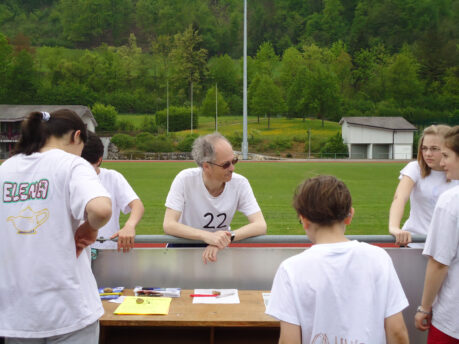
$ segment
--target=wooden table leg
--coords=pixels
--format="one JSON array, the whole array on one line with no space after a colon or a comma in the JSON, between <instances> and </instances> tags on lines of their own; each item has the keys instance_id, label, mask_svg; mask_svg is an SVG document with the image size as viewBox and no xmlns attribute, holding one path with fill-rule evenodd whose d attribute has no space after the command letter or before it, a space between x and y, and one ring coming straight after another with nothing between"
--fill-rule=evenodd
<instances>
[{"instance_id":1,"label":"wooden table leg","mask_svg":"<svg viewBox=\"0 0 459 344\"><path fill-rule=\"evenodd\" d=\"M210 334L209 343L211 344L215 344L215 329L214 327L210 327Z\"/></svg>"}]
</instances>

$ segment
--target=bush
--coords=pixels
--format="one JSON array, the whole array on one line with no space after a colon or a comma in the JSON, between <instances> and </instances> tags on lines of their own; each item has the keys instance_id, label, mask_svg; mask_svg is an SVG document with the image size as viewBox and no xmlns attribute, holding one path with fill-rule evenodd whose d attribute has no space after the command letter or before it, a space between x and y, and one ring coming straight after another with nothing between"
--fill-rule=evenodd
<instances>
[{"instance_id":1,"label":"bush","mask_svg":"<svg viewBox=\"0 0 459 344\"><path fill-rule=\"evenodd\" d=\"M199 135L195 134L190 134L192 135L187 135L177 146L178 151L183 152L191 152L193 143L195 140Z\"/></svg>"},{"instance_id":2,"label":"bush","mask_svg":"<svg viewBox=\"0 0 459 344\"><path fill-rule=\"evenodd\" d=\"M171 106L169 109L169 131L172 132L191 129L191 119L190 108L186 107L180 107ZM156 113L156 125L164 127L162 128L167 128L167 109L163 109ZM198 116L195 112L193 115L193 128L198 128Z\"/></svg>"},{"instance_id":3,"label":"bush","mask_svg":"<svg viewBox=\"0 0 459 344\"><path fill-rule=\"evenodd\" d=\"M130 132L135 130L135 127L133 123L127 120L121 120L117 122L117 130L119 131Z\"/></svg>"},{"instance_id":4,"label":"bush","mask_svg":"<svg viewBox=\"0 0 459 344\"><path fill-rule=\"evenodd\" d=\"M96 121L98 125L97 127L97 131L112 131L116 130L117 112L113 106L109 105L104 105L97 102L91 109Z\"/></svg>"},{"instance_id":5,"label":"bush","mask_svg":"<svg viewBox=\"0 0 459 344\"><path fill-rule=\"evenodd\" d=\"M329 138L325 145L324 145L320 151L320 153L331 153L348 154L348 149L347 145L343 143L343 139L341 133L337 133L337 134Z\"/></svg>"},{"instance_id":6,"label":"bush","mask_svg":"<svg viewBox=\"0 0 459 344\"><path fill-rule=\"evenodd\" d=\"M135 145L135 138L129 135L125 134L117 134L112 137L111 142L116 145L119 149L125 150L126 149L133 148Z\"/></svg>"},{"instance_id":7,"label":"bush","mask_svg":"<svg viewBox=\"0 0 459 344\"><path fill-rule=\"evenodd\" d=\"M171 139L164 135L158 135L156 136L150 133L146 132L142 132L136 136L136 145L139 150L147 152L172 152L174 149Z\"/></svg>"}]
</instances>

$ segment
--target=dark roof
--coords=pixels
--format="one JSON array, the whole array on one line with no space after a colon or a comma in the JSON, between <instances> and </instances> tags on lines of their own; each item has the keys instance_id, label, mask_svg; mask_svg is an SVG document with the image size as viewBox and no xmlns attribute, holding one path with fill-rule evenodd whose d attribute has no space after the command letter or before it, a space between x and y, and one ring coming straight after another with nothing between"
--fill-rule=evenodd
<instances>
[{"instance_id":1,"label":"dark roof","mask_svg":"<svg viewBox=\"0 0 459 344\"><path fill-rule=\"evenodd\" d=\"M415 131L418 129L405 119L402 117L343 117L338 124L342 125L345 121L346 122L351 125L355 125L369 127L385 129L394 130L400 130Z\"/></svg>"},{"instance_id":2,"label":"dark roof","mask_svg":"<svg viewBox=\"0 0 459 344\"><path fill-rule=\"evenodd\" d=\"M52 112L57 110L66 108L72 110L76 113L82 118L86 115L94 122L94 125L98 125L97 124L91 111L87 106L77 105L0 105L0 121L8 122L12 122L21 121L30 113L34 111L41 111Z\"/></svg>"}]
</instances>

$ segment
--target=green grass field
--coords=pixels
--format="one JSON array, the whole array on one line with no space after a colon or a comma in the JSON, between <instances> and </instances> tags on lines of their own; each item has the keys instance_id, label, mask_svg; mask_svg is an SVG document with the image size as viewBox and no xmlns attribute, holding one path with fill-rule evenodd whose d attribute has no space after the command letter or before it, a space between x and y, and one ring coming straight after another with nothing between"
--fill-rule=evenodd
<instances>
[{"instance_id":1,"label":"green grass field","mask_svg":"<svg viewBox=\"0 0 459 344\"><path fill-rule=\"evenodd\" d=\"M399 171L406 163L382 163L360 162L351 163L327 162L241 162L236 167L236 171L249 179L259 204L262 210L268 225L268 234L284 235L293 234L304 234L291 204L293 192L296 187L303 179L321 174L335 175L346 183L351 192L356 213L352 224L348 227L347 234L358 235L366 235L387 234L388 214L393 195L398 182ZM137 234L163 234L162 223L165 208L164 203L172 181L176 174L182 169L196 166L191 162L104 162L102 167L116 169L124 175L142 200L145 206L145 214L137 229ZM245 217L237 212L232 224L234 229L246 223Z\"/></svg>"}]
</instances>

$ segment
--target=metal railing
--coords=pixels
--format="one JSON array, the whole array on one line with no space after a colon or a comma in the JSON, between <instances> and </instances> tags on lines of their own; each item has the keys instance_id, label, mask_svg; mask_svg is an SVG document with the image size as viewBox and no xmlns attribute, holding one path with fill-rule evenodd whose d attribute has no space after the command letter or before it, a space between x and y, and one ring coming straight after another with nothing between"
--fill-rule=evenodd
<instances>
[{"instance_id":1,"label":"metal railing","mask_svg":"<svg viewBox=\"0 0 459 344\"><path fill-rule=\"evenodd\" d=\"M264 235L248 238L234 243L249 244L307 244L311 242L306 235ZM202 241L186 239L168 235L136 235L135 239L135 243L150 244L162 244L166 243L177 244L202 244ZM356 240L369 243L395 243L395 238L390 235L347 235L346 237L351 240ZM412 235L412 243L424 243L427 236L419 235ZM110 240L110 239L100 238L96 239L100 242ZM112 239L115 241L118 239Z\"/></svg>"}]
</instances>

